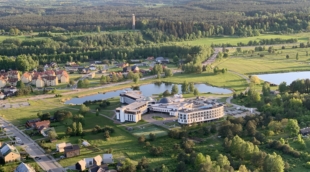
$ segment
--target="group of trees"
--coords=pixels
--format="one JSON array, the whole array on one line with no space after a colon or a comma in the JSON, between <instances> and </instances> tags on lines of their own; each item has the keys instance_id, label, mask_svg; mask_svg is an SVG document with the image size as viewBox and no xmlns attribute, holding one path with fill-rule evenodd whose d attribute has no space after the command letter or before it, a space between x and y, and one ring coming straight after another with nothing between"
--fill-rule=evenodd
<instances>
[{"instance_id":1,"label":"group of trees","mask_svg":"<svg viewBox=\"0 0 310 172\"><path fill-rule=\"evenodd\" d=\"M183 94L186 93L194 93L195 96L198 96L199 94L199 92L197 88L196 89L194 83L189 83L186 81L184 81L181 86L181 90Z\"/></svg>"}]
</instances>

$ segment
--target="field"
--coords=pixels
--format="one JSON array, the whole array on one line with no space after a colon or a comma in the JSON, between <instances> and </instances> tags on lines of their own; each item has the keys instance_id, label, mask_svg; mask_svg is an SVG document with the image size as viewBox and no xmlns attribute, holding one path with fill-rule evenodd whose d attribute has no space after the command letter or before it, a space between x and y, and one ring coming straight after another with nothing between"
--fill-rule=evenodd
<instances>
[{"instance_id":1,"label":"field","mask_svg":"<svg viewBox=\"0 0 310 172\"><path fill-rule=\"evenodd\" d=\"M161 136L165 136L167 135L167 131L166 130L161 128L154 125L144 125L146 126L137 127L136 126L132 132L132 134L136 136L140 136L142 135L146 136L147 139L150 133L156 134L155 135L160 137Z\"/></svg>"},{"instance_id":2,"label":"field","mask_svg":"<svg viewBox=\"0 0 310 172\"><path fill-rule=\"evenodd\" d=\"M261 52L255 52L252 54L233 55L228 58L216 63L220 68L226 68L229 70L235 71L239 73L246 74L271 73L283 72L298 71L303 71L310 70L310 66L309 63L310 57L306 56L306 51L309 51L310 49L306 48L299 48L295 49L289 48L284 49L279 49L273 53L268 53L267 51ZM264 57L259 57L261 56L257 54L264 54ZM298 61L296 57L297 52L298 54ZM289 59L286 58L287 55L289 55Z\"/></svg>"},{"instance_id":3,"label":"field","mask_svg":"<svg viewBox=\"0 0 310 172\"><path fill-rule=\"evenodd\" d=\"M243 43L247 43L250 41L258 41L262 39L280 38L283 39L290 39L294 38L298 39L299 42L307 42L309 38L309 35L306 33L300 33L298 34L283 35L269 34L263 34L259 36L251 37L245 37L227 36L223 36L213 37L203 38L191 41L176 42L177 44L196 45L206 45L211 46L212 44L216 44L229 43L234 45L241 42Z\"/></svg>"}]
</instances>

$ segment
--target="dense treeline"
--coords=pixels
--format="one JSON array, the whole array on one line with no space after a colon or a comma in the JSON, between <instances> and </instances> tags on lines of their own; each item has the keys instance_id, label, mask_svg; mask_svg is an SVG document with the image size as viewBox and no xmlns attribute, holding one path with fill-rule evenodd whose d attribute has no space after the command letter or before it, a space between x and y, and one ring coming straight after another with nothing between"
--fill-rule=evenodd
<instances>
[{"instance_id":1,"label":"dense treeline","mask_svg":"<svg viewBox=\"0 0 310 172\"><path fill-rule=\"evenodd\" d=\"M157 45L151 46L147 46L132 48L114 48L101 50L97 51L69 53L55 54L46 55L46 54L41 55L37 55L33 54L32 56L20 55L16 58L14 58L3 56L0 58L2 66L2 69L17 69L23 71L27 71L35 68L39 63L42 64L52 62L64 63L68 61L88 61L89 59L98 60L103 60L107 59L110 60L114 59L115 60L128 61L131 59L144 59L150 56L155 56L153 57L161 56L171 58L182 59L186 62L192 61L198 63L208 58L212 52L212 49L209 47L195 46L187 46L169 45L161 46Z\"/></svg>"}]
</instances>

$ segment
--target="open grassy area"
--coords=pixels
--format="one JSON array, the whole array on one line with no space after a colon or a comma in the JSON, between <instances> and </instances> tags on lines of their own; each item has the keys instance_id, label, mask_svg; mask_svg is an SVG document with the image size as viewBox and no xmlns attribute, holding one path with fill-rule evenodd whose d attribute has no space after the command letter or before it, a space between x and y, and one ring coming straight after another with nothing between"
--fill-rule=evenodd
<instances>
[{"instance_id":1,"label":"open grassy area","mask_svg":"<svg viewBox=\"0 0 310 172\"><path fill-rule=\"evenodd\" d=\"M255 52L253 55L249 54L233 56L216 63L220 68L226 68L229 70L235 71L239 73L247 74L262 73L271 73L284 72L299 71L303 71L310 70L309 61L310 63L310 57L306 55L306 51L309 51L310 49L304 48L298 48L296 49L289 48L285 49L280 49L271 54L266 51L262 52ZM257 54L264 54L264 58ZM298 60L296 60L296 55L298 52ZM286 55L289 55L289 59L286 58Z\"/></svg>"},{"instance_id":2,"label":"open grassy area","mask_svg":"<svg viewBox=\"0 0 310 172\"><path fill-rule=\"evenodd\" d=\"M157 116L153 116L152 118L156 120L162 120L160 121L164 120L164 118Z\"/></svg>"},{"instance_id":3,"label":"open grassy area","mask_svg":"<svg viewBox=\"0 0 310 172\"><path fill-rule=\"evenodd\" d=\"M142 135L146 136L147 139L150 133L152 133L156 135L158 137L162 136L166 136L168 134L166 130L157 126L150 124L151 125L147 125L139 127L140 126L133 128L135 129L131 131L132 134L136 136L140 136Z\"/></svg>"},{"instance_id":4,"label":"open grassy area","mask_svg":"<svg viewBox=\"0 0 310 172\"><path fill-rule=\"evenodd\" d=\"M220 44L225 43L236 44L241 42L243 43L247 43L250 41L258 41L264 39L278 38L285 39L290 39L294 38L298 39L299 42L307 42L309 37L307 33L301 33L297 34L284 35L270 34L263 34L259 36L251 37L247 37L227 36L223 36L213 37L203 38L191 41L177 42L177 44L199 45L206 45L210 46L213 44Z\"/></svg>"}]
</instances>

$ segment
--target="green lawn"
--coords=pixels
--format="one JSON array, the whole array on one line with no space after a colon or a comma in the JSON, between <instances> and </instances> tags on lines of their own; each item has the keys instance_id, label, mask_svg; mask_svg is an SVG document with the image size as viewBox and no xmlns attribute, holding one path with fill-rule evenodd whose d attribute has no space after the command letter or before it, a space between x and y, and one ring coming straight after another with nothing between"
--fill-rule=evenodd
<instances>
[{"instance_id":1,"label":"green lawn","mask_svg":"<svg viewBox=\"0 0 310 172\"><path fill-rule=\"evenodd\" d=\"M160 121L164 120L164 118L157 116L153 116L152 118L156 120L160 120Z\"/></svg>"},{"instance_id":2,"label":"green lawn","mask_svg":"<svg viewBox=\"0 0 310 172\"><path fill-rule=\"evenodd\" d=\"M245 74L266 73L288 72L293 71L303 71L310 70L309 61L310 63L310 57L306 56L306 51L310 50L310 49L301 48L295 49L289 48L291 49L278 50L273 54L268 53L267 51L261 52L255 52L253 55L249 54L234 56L224 59L216 64L221 68L226 68L229 70L235 71L239 73ZM264 54L264 57L260 57L257 53ZM298 60L296 60L296 55L298 52ZM289 55L289 59L286 58L286 55Z\"/></svg>"},{"instance_id":3,"label":"green lawn","mask_svg":"<svg viewBox=\"0 0 310 172\"><path fill-rule=\"evenodd\" d=\"M191 41L176 42L176 44L196 45L206 45L210 46L213 44L218 44L227 43L234 44L234 45L241 42L243 43L247 43L250 41L258 41L262 39L280 38L283 39L290 39L295 38L299 40L297 41L304 42L308 41L308 37L307 33L300 33L298 34L285 35L267 34L263 34L259 36L251 37L247 37L227 36L223 36L213 37L203 38Z\"/></svg>"},{"instance_id":4,"label":"green lawn","mask_svg":"<svg viewBox=\"0 0 310 172\"><path fill-rule=\"evenodd\" d=\"M166 132L168 131L157 126L150 124L151 125L140 126L142 127L137 126L139 127L134 127L134 130L131 131L132 134L136 136L140 136L143 135L147 137L148 139L149 134L152 133L156 135L158 137L165 136L169 133Z\"/></svg>"}]
</instances>

